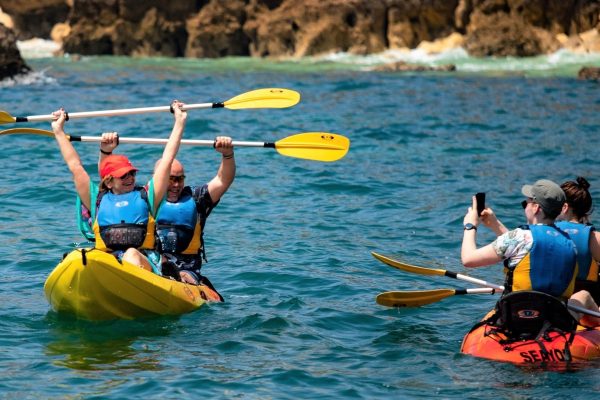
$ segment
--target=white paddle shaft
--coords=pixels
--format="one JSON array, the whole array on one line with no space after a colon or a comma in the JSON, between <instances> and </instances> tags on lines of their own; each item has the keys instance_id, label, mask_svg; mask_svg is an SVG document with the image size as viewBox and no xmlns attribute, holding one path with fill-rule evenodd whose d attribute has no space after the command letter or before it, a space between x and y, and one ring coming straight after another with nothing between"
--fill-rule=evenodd
<instances>
[{"instance_id":1,"label":"white paddle shaft","mask_svg":"<svg viewBox=\"0 0 600 400\"><path fill-rule=\"evenodd\" d=\"M157 138L127 138L119 137L119 143L121 144L125 143L146 144L166 144L169 139ZM205 140L183 139L181 141L181 145L203 146L212 147L214 144L214 140ZM234 147L270 147L268 143L263 142L243 141L233 141L232 143ZM96 136L76 136L70 135L70 141L93 142L101 142L103 138Z\"/></svg>"},{"instance_id":2,"label":"white paddle shaft","mask_svg":"<svg viewBox=\"0 0 600 400\"><path fill-rule=\"evenodd\" d=\"M170 106L160 106L156 107L146 107L140 108L120 109L97 111L68 113L69 119L104 116L115 116L137 114L143 113L166 112L170 112ZM207 108L212 108L223 107L218 105L219 103L200 103L196 104L186 104L182 109L187 111L187 110ZM29 116L25 117L27 122L48 121L54 120L51 114L49 115L43 115Z\"/></svg>"}]
</instances>

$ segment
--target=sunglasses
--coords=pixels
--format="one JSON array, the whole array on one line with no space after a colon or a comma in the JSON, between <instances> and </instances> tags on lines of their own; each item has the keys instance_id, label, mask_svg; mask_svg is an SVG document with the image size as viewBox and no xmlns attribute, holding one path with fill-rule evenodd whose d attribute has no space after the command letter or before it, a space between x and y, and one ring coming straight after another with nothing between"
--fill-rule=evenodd
<instances>
[{"instance_id":1,"label":"sunglasses","mask_svg":"<svg viewBox=\"0 0 600 400\"><path fill-rule=\"evenodd\" d=\"M175 176L171 175L170 177L169 175L169 180L174 183L180 183L184 181L185 177L185 175Z\"/></svg>"},{"instance_id":2,"label":"sunglasses","mask_svg":"<svg viewBox=\"0 0 600 400\"><path fill-rule=\"evenodd\" d=\"M535 203L535 201L531 200L533 201L523 200L521 203L523 209L526 209L527 205L531 203Z\"/></svg>"},{"instance_id":3,"label":"sunglasses","mask_svg":"<svg viewBox=\"0 0 600 400\"><path fill-rule=\"evenodd\" d=\"M127 179L127 178L131 177L135 178L136 174L137 171L133 170L130 171L120 177L117 177L118 179L123 180Z\"/></svg>"}]
</instances>

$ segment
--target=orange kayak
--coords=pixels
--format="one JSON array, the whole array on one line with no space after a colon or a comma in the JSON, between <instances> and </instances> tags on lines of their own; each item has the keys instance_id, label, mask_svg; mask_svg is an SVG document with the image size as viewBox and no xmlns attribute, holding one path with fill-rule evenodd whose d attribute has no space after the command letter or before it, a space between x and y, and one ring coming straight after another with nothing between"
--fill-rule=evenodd
<instances>
[{"instance_id":1,"label":"orange kayak","mask_svg":"<svg viewBox=\"0 0 600 400\"><path fill-rule=\"evenodd\" d=\"M590 328L579 326L570 344L566 347L566 342L571 338L571 334L562 335L557 332L551 332L538 340L521 340L506 342L506 336L496 331L494 327L489 324L483 324L473 329L464 337L461 348L462 353L482 358L498 361L508 362L521 365L547 365L559 367L566 366L571 363L578 363L600 358L600 327Z\"/></svg>"}]
</instances>

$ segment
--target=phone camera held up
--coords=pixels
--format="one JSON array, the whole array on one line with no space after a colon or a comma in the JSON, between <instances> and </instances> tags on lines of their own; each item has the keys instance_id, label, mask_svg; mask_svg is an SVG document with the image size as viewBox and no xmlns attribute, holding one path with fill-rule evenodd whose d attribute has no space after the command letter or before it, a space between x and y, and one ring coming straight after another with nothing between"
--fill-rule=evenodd
<instances>
[{"instance_id":1,"label":"phone camera held up","mask_svg":"<svg viewBox=\"0 0 600 400\"><path fill-rule=\"evenodd\" d=\"M483 192L478 192L480 193L476 193L477 208L477 212L478 216L481 216L482 213L485 208L485 200L486 194Z\"/></svg>"}]
</instances>

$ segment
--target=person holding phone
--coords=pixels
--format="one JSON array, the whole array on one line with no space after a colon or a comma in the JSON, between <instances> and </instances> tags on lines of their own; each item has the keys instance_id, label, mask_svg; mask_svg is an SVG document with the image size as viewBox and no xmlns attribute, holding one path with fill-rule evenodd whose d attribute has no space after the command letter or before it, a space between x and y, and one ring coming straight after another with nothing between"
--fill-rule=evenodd
<instances>
[{"instance_id":1,"label":"person holding phone","mask_svg":"<svg viewBox=\"0 0 600 400\"><path fill-rule=\"evenodd\" d=\"M461 258L464 266L468 268L487 266L503 261L506 268L505 292L534 290L548 294L564 301L569 300L573 294L577 269L577 253L573 242L568 235L555 225L555 220L562 211L566 198L564 191L555 183L549 180L544 179L536 181L533 185L524 185L521 191L525 198L521 203L528 224L510 231L505 228L488 208L482 212L492 230L500 235L493 242L477 249L476 234L480 219L477 210L477 198L473 195L472 202L464 218L464 231L461 252ZM588 309L598 312L598 307L589 294L572 300ZM590 326L600 325L600 318L579 315L575 316Z\"/></svg>"}]
</instances>

